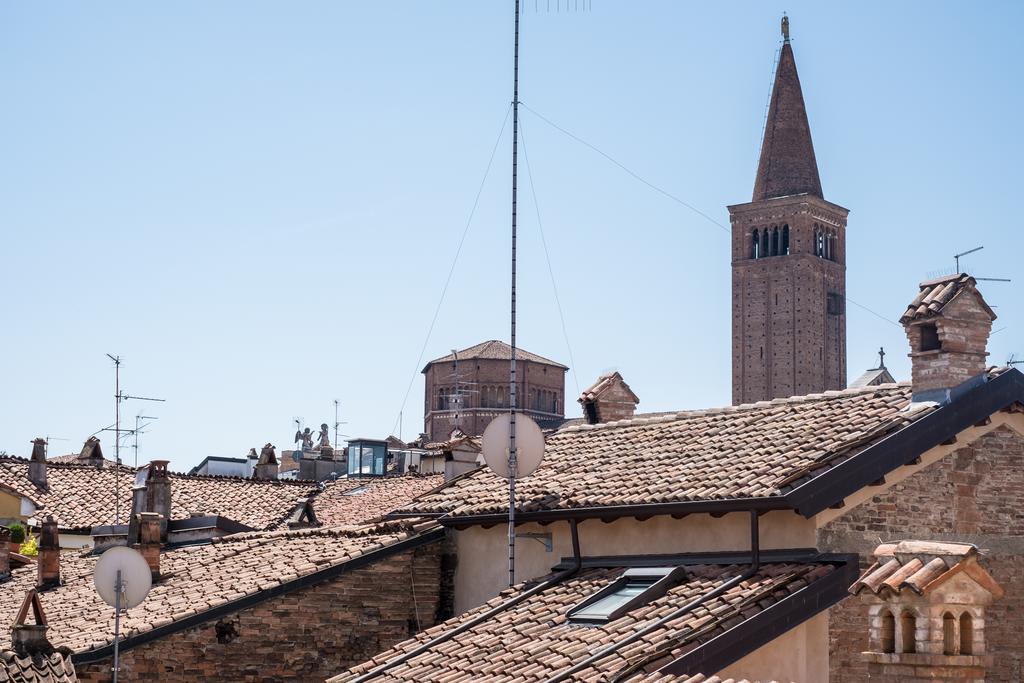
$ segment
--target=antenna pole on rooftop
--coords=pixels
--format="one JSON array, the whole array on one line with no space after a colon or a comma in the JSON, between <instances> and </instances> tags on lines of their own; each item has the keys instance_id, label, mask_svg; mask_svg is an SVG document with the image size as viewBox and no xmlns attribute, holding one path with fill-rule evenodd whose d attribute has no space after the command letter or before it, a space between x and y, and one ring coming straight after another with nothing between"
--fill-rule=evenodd
<instances>
[{"instance_id":1,"label":"antenna pole on rooftop","mask_svg":"<svg viewBox=\"0 0 1024 683\"><path fill-rule=\"evenodd\" d=\"M515 585L515 484L518 465L516 447L516 277L517 201L517 174L519 83L519 42L520 0L515 0L514 43L513 118L512 181L511 228L511 311L510 340L511 351L510 366L510 401L509 448L508 452L509 486L508 557L509 586Z\"/></svg>"}]
</instances>

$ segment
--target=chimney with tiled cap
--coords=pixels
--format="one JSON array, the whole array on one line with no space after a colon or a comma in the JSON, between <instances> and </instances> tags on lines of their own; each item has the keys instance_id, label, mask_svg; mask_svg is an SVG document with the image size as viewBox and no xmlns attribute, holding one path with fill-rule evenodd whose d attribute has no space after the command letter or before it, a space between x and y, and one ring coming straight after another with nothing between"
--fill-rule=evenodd
<instances>
[{"instance_id":1,"label":"chimney with tiled cap","mask_svg":"<svg viewBox=\"0 0 1024 683\"><path fill-rule=\"evenodd\" d=\"M161 538L160 525L161 515L153 512L144 512L139 514L139 542L133 546L146 560L150 568L152 579L155 583L160 577L160 560Z\"/></svg>"},{"instance_id":2,"label":"chimney with tiled cap","mask_svg":"<svg viewBox=\"0 0 1024 683\"><path fill-rule=\"evenodd\" d=\"M57 524L51 515L42 523L38 541L37 570L37 588L46 589L60 585L60 548Z\"/></svg>"},{"instance_id":3,"label":"chimney with tiled cap","mask_svg":"<svg viewBox=\"0 0 1024 683\"><path fill-rule=\"evenodd\" d=\"M33 446L28 471L29 480L38 487L43 489L47 488L46 451L46 440L42 438L37 438L32 441Z\"/></svg>"},{"instance_id":4,"label":"chimney with tiled cap","mask_svg":"<svg viewBox=\"0 0 1024 683\"><path fill-rule=\"evenodd\" d=\"M11 534L9 528L0 526L0 578L4 577L10 574L10 540Z\"/></svg>"},{"instance_id":5,"label":"chimney with tiled cap","mask_svg":"<svg viewBox=\"0 0 1024 683\"><path fill-rule=\"evenodd\" d=\"M102 467L104 463L104 458L99 438L91 435L85 442L77 460L81 463L92 465L98 467Z\"/></svg>"},{"instance_id":6,"label":"chimney with tiled cap","mask_svg":"<svg viewBox=\"0 0 1024 683\"><path fill-rule=\"evenodd\" d=\"M990 602L1003 596L1003 590L980 564L978 549L971 544L913 541L882 544L874 552L876 561L849 590L868 604L869 646L864 655L871 681L941 680L946 681L983 681L993 658L985 652L985 611Z\"/></svg>"},{"instance_id":7,"label":"chimney with tiled cap","mask_svg":"<svg viewBox=\"0 0 1024 683\"><path fill-rule=\"evenodd\" d=\"M919 293L899 321L904 326L911 347L913 400L917 402L930 401L945 403L955 397L957 388L966 389L983 380L986 368L987 342L996 316L978 290L976 280L964 272L963 273L921 283Z\"/></svg>"},{"instance_id":8,"label":"chimney with tiled cap","mask_svg":"<svg viewBox=\"0 0 1024 683\"><path fill-rule=\"evenodd\" d=\"M583 391L578 401L582 405L584 417L589 425L633 418L639 399L624 381L620 373L616 371L601 375L595 383Z\"/></svg>"},{"instance_id":9,"label":"chimney with tiled cap","mask_svg":"<svg viewBox=\"0 0 1024 683\"><path fill-rule=\"evenodd\" d=\"M254 471L254 478L259 479L278 479L279 466L275 452L275 447L268 442L262 449Z\"/></svg>"},{"instance_id":10,"label":"chimney with tiled cap","mask_svg":"<svg viewBox=\"0 0 1024 683\"><path fill-rule=\"evenodd\" d=\"M149 465L145 483L146 488L145 495L145 508L140 512L149 512L159 514L160 537L161 541L166 541L167 537L168 522L171 512L171 485L167 467L170 461L162 460L152 460Z\"/></svg>"},{"instance_id":11,"label":"chimney with tiled cap","mask_svg":"<svg viewBox=\"0 0 1024 683\"><path fill-rule=\"evenodd\" d=\"M20 657L48 656L55 650L46 637L48 626L36 589L30 589L26 594L11 630L12 649ZM30 608L34 614L35 624L25 624ZM41 678L33 678L32 680L44 680Z\"/></svg>"}]
</instances>

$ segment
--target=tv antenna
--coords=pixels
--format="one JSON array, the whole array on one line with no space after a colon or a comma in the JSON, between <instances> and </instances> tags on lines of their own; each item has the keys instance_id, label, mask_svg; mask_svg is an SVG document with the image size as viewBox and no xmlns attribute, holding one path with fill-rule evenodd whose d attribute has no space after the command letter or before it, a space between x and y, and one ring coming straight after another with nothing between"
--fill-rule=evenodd
<instances>
[{"instance_id":1,"label":"tv antenna","mask_svg":"<svg viewBox=\"0 0 1024 683\"><path fill-rule=\"evenodd\" d=\"M340 425L349 423L343 421L339 421L339 412L340 402L338 399L334 399L333 403L334 407L334 442L333 446L337 452L339 444L338 440L339 434L338 429Z\"/></svg>"},{"instance_id":2,"label":"tv antenna","mask_svg":"<svg viewBox=\"0 0 1024 683\"><path fill-rule=\"evenodd\" d=\"M955 263L955 272L958 274L962 272L960 269L960 258L967 255L971 254L984 249L984 246L980 246L954 255Z\"/></svg>"},{"instance_id":3,"label":"tv antenna","mask_svg":"<svg viewBox=\"0 0 1024 683\"><path fill-rule=\"evenodd\" d=\"M1012 367L1020 364L1024 364L1024 359L1017 359L1015 353L1011 353L1008 358L1006 362L1006 367Z\"/></svg>"},{"instance_id":4,"label":"tv antenna","mask_svg":"<svg viewBox=\"0 0 1024 683\"><path fill-rule=\"evenodd\" d=\"M137 606L143 602L152 586L152 577L149 565L138 551L124 546L115 546L105 551L97 561L94 573L94 584L97 592L104 601L115 609L112 682L117 683L119 671L119 654L120 620L121 613Z\"/></svg>"},{"instance_id":5,"label":"tv antenna","mask_svg":"<svg viewBox=\"0 0 1024 683\"><path fill-rule=\"evenodd\" d=\"M115 363L115 423L114 427L115 435L115 465L113 469L114 474L115 512L115 525L119 524L120 514L119 482L120 478L119 468L122 463L119 455L121 430L120 425L120 405L122 401L131 400L139 400L164 403L165 399L129 395L121 391L119 380L119 372L122 361L120 356L107 353L107 357Z\"/></svg>"},{"instance_id":6,"label":"tv antenna","mask_svg":"<svg viewBox=\"0 0 1024 683\"><path fill-rule=\"evenodd\" d=\"M134 454L133 465L136 469L138 466L138 435L141 433L146 433L142 430L153 423L142 424L140 427L140 420L155 420L159 419L158 417L142 415L141 413L136 415L135 420L135 429L132 431L134 439L133 448Z\"/></svg>"}]
</instances>

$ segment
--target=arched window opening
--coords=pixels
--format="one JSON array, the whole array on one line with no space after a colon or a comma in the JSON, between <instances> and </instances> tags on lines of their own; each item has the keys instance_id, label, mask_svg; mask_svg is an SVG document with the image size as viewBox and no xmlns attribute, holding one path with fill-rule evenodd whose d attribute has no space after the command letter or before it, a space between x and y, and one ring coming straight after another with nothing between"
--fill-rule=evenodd
<instances>
[{"instance_id":1,"label":"arched window opening","mask_svg":"<svg viewBox=\"0 0 1024 683\"><path fill-rule=\"evenodd\" d=\"M755 228L752 234L752 243L751 258L755 259L759 258L759 249L760 245L759 240L759 231Z\"/></svg>"},{"instance_id":2,"label":"arched window opening","mask_svg":"<svg viewBox=\"0 0 1024 683\"><path fill-rule=\"evenodd\" d=\"M831 233L826 232L823 236L823 255L826 260L831 260Z\"/></svg>"},{"instance_id":3,"label":"arched window opening","mask_svg":"<svg viewBox=\"0 0 1024 683\"><path fill-rule=\"evenodd\" d=\"M936 324L925 324L920 326L920 351L938 350L942 348L941 340L939 337Z\"/></svg>"},{"instance_id":4,"label":"arched window opening","mask_svg":"<svg viewBox=\"0 0 1024 683\"><path fill-rule=\"evenodd\" d=\"M902 644L902 653L916 653L916 647L915 633L916 629L916 620L914 614L908 611L902 614L900 620L900 629Z\"/></svg>"},{"instance_id":5,"label":"arched window opening","mask_svg":"<svg viewBox=\"0 0 1024 683\"><path fill-rule=\"evenodd\" d=\"M952 614L947 612L943 617L943 643L944 647L943 651L945 655L950 656L958 654L958 641L956 631L956 620Z\"/></svg>"},{"instance_id":6,"label":"arched window opening","mask_svg":"<svg viewBox=\"0 0 1024 683\"><path fill-rule=\"evenodd\" d=\"M819 256L819 231L817 225L815 225L813 235L813 240L812 251L815 256Z\"/></svg>"},{"instance_id":7,"label":"arched window opening","mask_svg":"<svg viewBox=\"0 0 1024 683\"><path fill-rule=\"evenodd\" d=\"M783 255L787 255L790 253L789 240L789 229L788 224L783 226L782 233L782 245L781 252Z\"/></svg>"},{"instance_id":8,"label":"arched window opening","mask_svg":"<svg viewBox=\"0 0 1024 683\"><path fill-rule=\"evenodd\" d=\"M552 392L551 403L551 413L558 413L558 396L557 392Z\"/></svg>"},{"instance_id":9,"label":"arched window opening","mask_svg":"<svg viewBox=\"0 0 1024 683\"><path fill-rule=\"evenodd\" d=\"M962 655L974 655L974 641L973 620L971 616L968 612L964 612L960 617L959 652Z\"/></svg>"},{"instance_id":10,"label":"arched window opening","mask_svg":"<svg viewBox=\"0 0 1024 683\"><path fill-rule=\"evenodd\" d=\"M762 232L761 256L769 256L769 232L766 227Z\"/></svg>"},{"instance_id":11,"label":"arched window opening","mask_svg":"<svg viewBox=\"0 0 1024 683\"><path fill-rule=\"evenodd\" d=\"M780 237L778 228L777 227L772 230L772 234L771 255L775 256L780 254L780 243L779 239Z\"/></svg>"},{"instance_id":12,"label":"arched window opening","mask_svg":"<svg viewBox=\"0 0 1024 683\"><path fill-rule=\"evenodd\" d=\"M505 392L504 387L499 386L497 390L497 407L506 407L505 400Z\"/></svg>"},{"instance_id":13,"label":"arched window opening","mask_svg":"<svg viewBox=\"0 0 1024 683\"><path fill-rule=\"evenodd\" d=\"M882 615L881 622L881 630L880 635L882 652L887 653L895 653L895 620L894 616L890 611L886 610Z\"/></svg>"},{"instance_id":14,"label":"arched window opening","mask_svg":"<svg viewBox=\"0 0 1024 683\"><path fill-rule=\"evenodd\" d=\"M828 255L829 260L836 261L836 236L834 232L830 232L828 237L829 241L828 251L829 257Z\"/></svg>"}]
</instances>

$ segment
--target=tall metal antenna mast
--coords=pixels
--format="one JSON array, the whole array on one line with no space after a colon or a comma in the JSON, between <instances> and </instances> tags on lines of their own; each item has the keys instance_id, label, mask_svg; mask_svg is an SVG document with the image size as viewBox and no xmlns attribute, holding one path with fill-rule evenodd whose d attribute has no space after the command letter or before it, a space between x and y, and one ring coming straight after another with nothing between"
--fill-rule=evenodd
<instances>
[{"instance_id":1,"label":"tall metal antenna mast","mask_svg":"<svg viewBox=\"0 0 1024 683\"><path fill-rule=\"evenodd\" d=\"M112 469L114 474L115 518L115 525L120 524L120 509L119 486L121 460L119 454L121 432L120 427L120 402L127 400L141 400L159 402L164 402L164 399L135 396L126 394L121 391L119 381L119 371L121 363L121 358L107 353L107 357L111 359L115 365L115 465Z\"/></svg>"},{"instance_id":2,"label":"tall metal antenna mast","mask_svg":"<svg viewBox=\"0 0 1024 683\"><path fill-rule=\"evenodd\" d=\"M984 246L980 246L954 255L956 272L958 275L961 271L959 262L960 258L967 255L984 249Z\"/></svg>"},{"instance_id":3,"label":"tall metal antenna mast","mask_svg":"<svg viewBox=\"0 0 1024 683\"><path fill-rule=\"evenodd\" d=\"M348 424L347 422L339 421L339 412L340 402L337 398L333 400L335 414L334 425L334 447L337 452L339 445L338 438L339 436L338 427L343 424Z\"/></svg>"},{"instance_id":4,"label":"tall metal antenna mast","mask_svg":"<svg viewBox=\"0 0 1024 683\"><path fill-rule=\"evenodd\" d=\"M133 459L133 465L136 469L138 466L138 436L141 431L139 424L140 420L155 420L159 417L140 415L142 414L137 414L135 418L135 428L133 431L134 442L133 447L134 454ZM143 428L149 425L142 425Z\"/></svg>"},{"instance_id":5,"label":"tall metal antenna mast","mask_svg":"<svg viewBox=\"0 0 1024 683\"><path fill-rule=\"evenodd\" d=\"M513 114L512 184L511 207L511 304L510 345L511 349L510 368L510 403L509 410L510 416L508 461L509 475L508 559L509 586L515 585L515 487L518 465L516 449L516 413L517 407L516 384L516 287L517 271L516 267L517 213L517 173L518 133L520 0L515 0L514 45Z\"/></svg>"}]
</instances>

